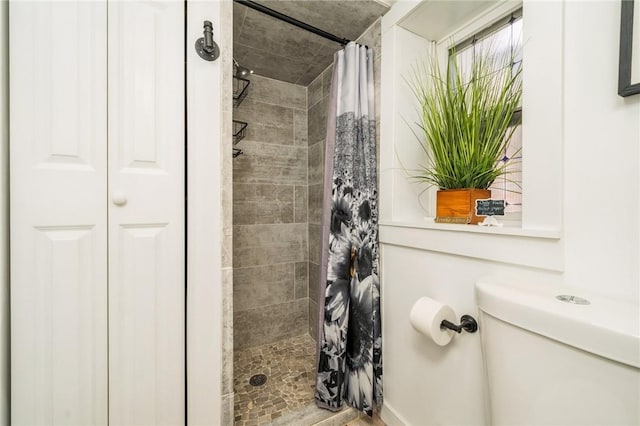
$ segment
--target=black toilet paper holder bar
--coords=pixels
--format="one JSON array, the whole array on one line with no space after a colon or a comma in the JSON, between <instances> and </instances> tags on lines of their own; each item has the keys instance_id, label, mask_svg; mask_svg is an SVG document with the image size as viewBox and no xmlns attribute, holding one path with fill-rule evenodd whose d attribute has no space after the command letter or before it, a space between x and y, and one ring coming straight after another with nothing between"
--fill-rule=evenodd
<instances>
[{"instance_id":1,"label":"black toilet paper holder bar","mask_svg":"<svg viewBox=\"0 0 640 426\"><path fill-rule=\"evenodd\" d=\"M457 333L461 333L463 329L469 333L475 333L478 329L478 325L476 320L472 316L468 315L462 315L459 326L447 320L442 320L440 327L442 329L449 329Z\"/></svg>"}]
</instances>

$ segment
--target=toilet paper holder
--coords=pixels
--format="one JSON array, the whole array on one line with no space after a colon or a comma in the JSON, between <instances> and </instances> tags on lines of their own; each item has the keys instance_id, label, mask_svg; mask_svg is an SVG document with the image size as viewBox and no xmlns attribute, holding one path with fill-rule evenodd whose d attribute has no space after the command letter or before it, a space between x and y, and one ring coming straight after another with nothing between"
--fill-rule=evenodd
<instances>
[{"instance_id":1,"label":"toilet paper holder","mask_svg":"<svg viewBox=\"0 0 640 426\"><path fill-rule=\"evenodd\" d=\"M440 329L449 329L457 333L461 333L463 329L469 333L475 333L478 329L478 325L476 320L472 316L468 315L462 315L459 326L447 320L443 320L440 325Z\"/></svg>"}]
</instances>

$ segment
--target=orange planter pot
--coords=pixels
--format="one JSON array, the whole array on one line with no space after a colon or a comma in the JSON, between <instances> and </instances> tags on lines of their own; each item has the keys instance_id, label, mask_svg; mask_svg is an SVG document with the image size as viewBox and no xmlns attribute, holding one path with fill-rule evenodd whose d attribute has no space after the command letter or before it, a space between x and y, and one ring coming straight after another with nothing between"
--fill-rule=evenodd
<instances>
[{"instance_id":1,"label":"orange planter pot","mask_svg":"<svg viewBox=\"0 0 640 426\"><path fill-rule=\"evenodd\" d=\"M439 223L451 223L476 224L482 221L485 217L479 217L475 215L475 202L479 199L486 199L491 198L491 191L479 189L454 189L450 190L438 190L437 195L436 216L435 221Z\"/></svg>"}]
</instances>

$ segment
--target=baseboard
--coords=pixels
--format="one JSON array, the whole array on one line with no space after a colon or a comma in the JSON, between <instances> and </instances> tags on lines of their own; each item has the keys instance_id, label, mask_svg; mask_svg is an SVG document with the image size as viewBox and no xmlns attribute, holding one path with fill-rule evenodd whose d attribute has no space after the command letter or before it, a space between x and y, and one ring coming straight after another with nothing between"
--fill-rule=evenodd
<instances>
[{"instance_id":1,"label":"baseboard","mask_svg":"<svg viewBox=\"0 0 640 426\"><path fill-rule=\"evenodd\" d=\"M385 400L380 410L380 417L387 426L409 426L409 424L391 405Z\"/></svg>"}]
</instances>

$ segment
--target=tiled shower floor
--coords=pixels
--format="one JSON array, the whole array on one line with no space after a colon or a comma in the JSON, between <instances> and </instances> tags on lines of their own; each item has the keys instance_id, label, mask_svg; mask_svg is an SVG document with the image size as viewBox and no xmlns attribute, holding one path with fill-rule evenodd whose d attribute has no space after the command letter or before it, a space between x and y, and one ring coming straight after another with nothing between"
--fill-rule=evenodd
<instances>
[{"instance_id":1,"label":"tiled shower floor","mask_svg":"<svg viewBox=\"0 0 640 426\"><path fill-rule=\"evenodd\" d=\"M314 403L315 354L316 342L308 335L302 335L258 347L234 351L234 385L235 397L234 417L236 426L251 426L264 425L287 414ZM255 387L249 384L249 380L252 375L261 373L267 375L267 380L264 385Z\"/></svg>"}]
</instances>

